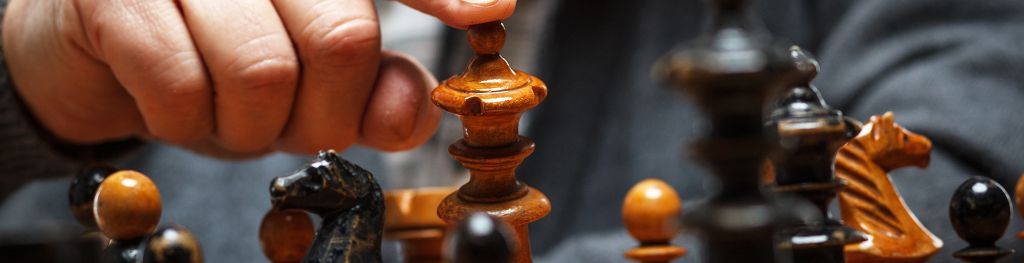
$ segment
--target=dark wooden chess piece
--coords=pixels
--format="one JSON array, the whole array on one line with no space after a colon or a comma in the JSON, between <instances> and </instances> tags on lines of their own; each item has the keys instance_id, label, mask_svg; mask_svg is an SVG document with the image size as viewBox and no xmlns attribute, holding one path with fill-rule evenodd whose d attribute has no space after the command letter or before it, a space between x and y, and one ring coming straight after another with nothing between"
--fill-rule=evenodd
<instances>
[{"instance_id":1,"label":"dark wooden chess piece","mask_svg":"<svg viewBox=\"0 0 1024 263\"><path fill-rule=\"evenodd\" d=\"M786 259L777 257L775 238L782 219L792 215L791 211L780 206L761 191L760 169L773 141L763 128L765 121L764 110L769 96L793 81L796 72L784 46L777 45L749 12L749 0L712 0L707 2L710 6L710 27L696 41L660 61L656 73L679 87L693 99L707 118L709 129L706 135L694 142L691 149L717 179L719 188L707 201L684 213L684 222L697 232L703 244L702 262L770 262Z\"/></svg>"},{"instance_id":2,"label":"dark wooden chess piece","mask_svg":"<svg viewBox=\"0 0 1024 263\"><path fill-rule=\"evenodd\" d=\"M455 187L431 187L427 188L399 189L385 192L385 205L390 208L386 210L384 236L385 240L394 240L400 242L403 262L408 263L440 263L444 262L442 251L447 229L446 222L438 217L437 209L439 205L447 196L456 191Z\"/></svg>"},{"instance_id":3,"label":"dark wooden chess piece","mask_svg":"<svg viewBox=\"0 0 1024 263\"><path fill-rule=\"evenodd\" d=\"M504 221L481 212L471 214L464 220L456 224L452 234L446 243L446 254L447 262L456 263L513 263L517 243L514 237L514 232Z\"/></svg>"},{"instance_id":4,"label":"dark wooden chess piece","mask_svg":"<svg viewBox=\"0 0 1024 263\"><path fill-rule=\"evenodd\" d=\"M90 166L80 171L72 181L69 193L71 209L79 223L87 228L94 226L101 232L104 238L109 240L99 257L100 262L191 263L203 263L203 257L199 242L187 229L179 225L173 225L157 228L162 211L162 206L159 191L153 181L143 174L136 171L126 170L118 171L108 166ZM95 239L90 234L83 238ZM93 198L87 198L91 193Z\"/></svg>"},{"instance_id":5,"label":"dark wooden chess piece","mask_svg":"<svg viewBox=\"0 0 1024 263\"><path fill-rule=\"evenodd\" d=\"M313 221L307 213L299 210L285 210L281 211L271 210L266 213L261 222L259 234L261 248L267 258L274 263L297 263L301 261L309 249L313 241L315 234L315 227Z\"/></svg>"},{"instance_id":6,"label":"dark wooden chess piece","mask_svg":"<svg viewBox=\"0 0 1024 263\"><path fill-rule=\"evenodd\" d=\"M291 175L275 178L270 187L273 208L278 210L297 209L317 214L323 219L310 248L302 262L382 262L381 247L384 218L384 200L382 191L371 173L343 159L334 150L320 152L316 160Z\"/></svg>"},{"instance_id":7,"label":"dark wooden chess piece","mask_svg":"<svg viewBox=\"0 0 1024 263\"><path fill-rule=\"evenodd\" d=\"M142 258L142 263L203 263L203 258L202 251L197 238L189 231L185 228L179 225L171 225L158 228L153 234L149 235L142 245L143 249Z\"/></svg>"},{"instance_id":8,"label":"dark wooden chess piece","mask_svg":"<svg viewBox=\"0 0 1024 263\"><path fill-rule=\"evenodd\" d=\"M791 194L810 202L816 206L819 217L825 219L821 222L805 223L784 229L784 240L780 247L792 252L793 262L810 262L815 263L844 262L844 245L865 242L866 235L843 224L829 212L829 204L836 198L837 192L844 184L841 180L837 180L834 174L834 162L837 151L856 133L856 128L847 126L842 112L831 108L826 104L815 87L810 84L818 71L818 63L801 49L793 45L790 49L791 57L800 75L792 87L786 91L776 107L770 114L770 120L766 126L777 135L778 143L769 155L775 175L775 191L785 194Z\"/></svg>"},{"instance_id":9,"label":"dark wooden chess piece","mask_svg":"<svg viewBox=\"0 0 1024 263\"><path fill-rule=\"evenodd\" d=\"M1015 189L1014 198L1015 203L1019 213L1024 218L1024 175L1022 175L1018 181ZM1024 229L1016 234L1017 238L1024 240Z\"/></svg>"},{"instance_id":10,"label":"dark wooden chess piece","mask_svg":"<svg viewBox=\"0 0 1024 263\"><path fill-rule=\"evenodd\" d=\"M449 78L434 89L431 96L434 103L441 108L459 116L464 128L464 137L449 146L450 154L470 171L470 180L457 191L442 201L437 211L440 218L451 224L462 221L474 212L482 212L495 216L511 225L516 233L518 248L513 260L517 263L532 262L528 234L528 224L546 216L550 211L550 203L543 193L517 181L514 170L534 149L533 141L518 134L519 119L523 112L539 104L547 94L547 87L540 79L521 71L513 69L499 53L504 44L505 30L500 20L468 27L468 41L476 54L462 74Z\"/></svg>"},{"instance_id":11,"label":"dark wooden chess piece","mask_svg":"<svg viewBox=\"0 0 1024 263\"><path fill-rule=\"evenodd\" d=\"M889 112L882 115L872 116L862 127L857 135L839 150L835 165L836 176L849 183L839 194L839 202L842 218L847 225L870 236L871 241L854 246L847 246L845 250L847 262L855 263L868 262L875 263L902 262L926 262L942 248L943 242L922 225L909 209L896 189L888 174L892 170L908 166L927 167L930 161L931 143L927 138L905 129L896 123L893 113Z\"/></svg>"},{"instance_id":12,"label":"dark wooden chess piece","mask_svg":"<svg viewBox=\"0 0 1024 263\"><path fill-rule=\"evenodd\" d=\"M69 191L69 203L72 214L78 223L87 229L87 231L93 231L98 230L93 211L93 202L98 188L105 178L117 170L107 165L89 165L81 169L72 180Z\"/></svg>"},{"instance_id":13,"label":"dark wooden chess piece","mask_svg":"<svg viewBox=\"0 0 1024 263\"><path fill-rule=\"evenodd\" d=\"M626 230L641 244L637 247L629 250L624 254L625 257L641 263L667 263L686 254L686 248L670 244L680 230L679 217L682 209L680 197L671 186L659 179L645 179L632 187L627 194L623 206L623 220Z\"/></svg>"},{"instance_id":14,"label":"dark wooden chess piece","mask_svg":"<svg viewBox=\"0 0 1024 263\"><path fill-rule=\"evenodd\" d=\"M1013 249L1007 249L996 246L995 242L1005 234L1012 215L1010 199L1005 189L995 181L989 178L979 176L975 176L967 180L956 189L950 202L949 211L950 220L959 237L969 243L968 247L955 252L953 256L965 261L973 263L987 263L996 262L1001 258L1014 253Z\"/></svg>"}]
</instances>

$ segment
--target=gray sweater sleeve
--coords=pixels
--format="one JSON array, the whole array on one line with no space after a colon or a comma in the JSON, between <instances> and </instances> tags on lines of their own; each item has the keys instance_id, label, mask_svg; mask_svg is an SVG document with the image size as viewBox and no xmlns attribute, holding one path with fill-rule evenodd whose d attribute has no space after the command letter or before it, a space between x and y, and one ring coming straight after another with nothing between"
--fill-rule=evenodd
<instances>
[{"instance_id":1,"label":"gray sweater sleeve","mask_svg":"<svg viewBox=\"0 0 1024 263\"><path fill-rule=\"evenodd\" d=\"M93 145L74 145L63 143L49 135L46 131L36 124L28 111L21 103L12 85L4 57L0 53L0 200L26 183L34 180L71 175L82 163L108 161L125 154L141 145L141 141L133 139ZM5 13L8 0L0 0L0 13Z\"/></svg>"},{"instance_id":2,"label":"gray sweater sleeve","mask_svg":"<svg viewBox=\"0 0 1024 263\"><path fill-rule=\"evenodd\" d=\"M1024 170L1024 115L1024 49L1020 48L1024 40L1024 2L1011 0L989 1L921 0L917 1L856 1L835 27L822 46L822 73L817 81L830 103L861 119L887 111L895 111L897 122L932 139L934 143L934 152L951 158L940 158L932 161L948 161L961 170L971 174L990 176L1011 188Z\"/></svg>"}]
</instances>

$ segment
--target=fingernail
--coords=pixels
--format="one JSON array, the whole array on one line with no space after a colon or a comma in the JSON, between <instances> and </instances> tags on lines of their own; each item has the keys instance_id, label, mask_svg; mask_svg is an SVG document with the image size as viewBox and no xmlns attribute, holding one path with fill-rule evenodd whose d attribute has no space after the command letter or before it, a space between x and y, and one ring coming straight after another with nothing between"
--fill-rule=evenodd
<instances>
[{"instance_id":1,"label":"fingernail","mask_svg":"<svg viewBox=\"0 0 1024 263\"><path fill-rule=\"evenodd\" d=\"M460 0L464 3L472 5L481 6L488 6L493 5L498 1L496 0Z\"/></svg>"}]
</instances>

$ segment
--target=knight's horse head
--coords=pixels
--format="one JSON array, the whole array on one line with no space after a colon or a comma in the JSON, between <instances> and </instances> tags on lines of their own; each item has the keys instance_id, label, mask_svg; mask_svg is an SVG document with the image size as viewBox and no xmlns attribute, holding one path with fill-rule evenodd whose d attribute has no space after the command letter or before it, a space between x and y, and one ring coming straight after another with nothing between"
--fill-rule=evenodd
<instances>
[{"instance_id":1,"label":"knight's horse head","mask_svg":"<svg viewBox=\"0 0 1024 263\"><path fill-rule=\"evenodd\" d=\"M278 210L291 209L299 209L322 215L350 208L358 204L358 201L372 192L376 184L373 179L371 173L341 158L332 150L319 152L317 159L290 175L276 178L272 181L270 186L273 208Z\"/></svg>"},{"instance_id":2,"label":"knight's horse head","mask_svg":"<svg viewBox=\"0 0 1024 263\"><path fill-rule=\"evenodd\" d=\"M930 161L930 154L932 145L929 139L905 129L894 122L894 116L892 112L886 112L885 114L872 116L869 121L861 130L861 135L871 135L869 136L858 136L858 140L868 140L863 142L864 148L870 156L874 156L874 161L887 171L911 165L923 168L927 167Z\"/></svg>"}]
</instances>

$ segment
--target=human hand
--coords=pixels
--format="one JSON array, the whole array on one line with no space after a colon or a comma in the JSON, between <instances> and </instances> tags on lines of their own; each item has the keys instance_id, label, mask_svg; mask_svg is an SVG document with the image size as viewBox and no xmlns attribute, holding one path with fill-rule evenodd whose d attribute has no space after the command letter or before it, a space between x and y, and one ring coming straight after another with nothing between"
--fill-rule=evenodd
<instances>
[{"instance_id":1,"label":"human hand","mask_svg":"<svg viewBox=\"0 0 1024 263\"><path fill-rule=\"evenodd\" d=\"M156 139L217 156L249 156L278 150L296 153L311 153L323 148L345 149L354 142L384 150L409 149L426 140L434 131L441 112L430 104L428 92L437 82L418 62L405 55L382 50L377 16L372 0L40 0L10 0L3 23L3 48L15 87L37 120L57 138L73 143L90 144L136 136ZM402 0L406 4L437 17L455 27L502 19L512 14L515 0Z\"/></svg>"}]
</instances>

